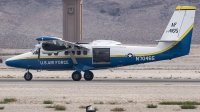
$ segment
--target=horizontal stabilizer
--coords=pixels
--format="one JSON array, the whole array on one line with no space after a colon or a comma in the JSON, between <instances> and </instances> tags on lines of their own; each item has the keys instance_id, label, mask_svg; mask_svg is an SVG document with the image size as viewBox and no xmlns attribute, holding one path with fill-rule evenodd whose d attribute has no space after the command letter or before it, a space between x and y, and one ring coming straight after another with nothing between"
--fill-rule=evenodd
<instances>
[{"instance_id":1,"label":"horizontal stabilizer","mask_svg":"<svg viewBox=\"0 0 200 112\"><path fill-rule=\"evenodd\" d=\"M156 42L178 42L180 40L156 40Z\"/></svg>"}]
</instances>

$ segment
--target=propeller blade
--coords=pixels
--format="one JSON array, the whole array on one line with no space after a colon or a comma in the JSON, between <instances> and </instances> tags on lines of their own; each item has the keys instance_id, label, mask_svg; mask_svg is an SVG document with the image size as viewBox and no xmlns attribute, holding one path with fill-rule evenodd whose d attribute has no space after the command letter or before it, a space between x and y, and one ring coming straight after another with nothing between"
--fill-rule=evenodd
<instances>
[{"instance_id":1,"label":"propeller blade","mask_svg":"<svg viewBox=\"0 0 200 112\"><path fill-rule=\"evenodd\" d=\"M38 61L40 58L40 49L39 47L38 54Z\"/></svg>"}]
</instances>

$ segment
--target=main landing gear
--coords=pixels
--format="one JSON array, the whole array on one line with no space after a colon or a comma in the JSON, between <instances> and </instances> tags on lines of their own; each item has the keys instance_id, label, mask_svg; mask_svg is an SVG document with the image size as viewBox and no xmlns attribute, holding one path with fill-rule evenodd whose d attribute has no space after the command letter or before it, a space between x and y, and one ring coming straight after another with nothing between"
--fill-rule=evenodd
<instances>
[{"instance_id":1,"label":"main landing gear","mask_svg":"<svg viewBox=\"0 0 200 112\"><path fill-rule=\"evenodd\" d=\"M84 75L84 79L87 81L91 81L92 80L94 76L92 72L90 71L85 71ZM81 73L77 71L76 71L72 73L72 79L75 81L80 81L82 77Z\"/></svg>"},{"instance_id":2,"label":"main landing gear","mask_svg":"<svg viewBox=\"0 0 200 112\"><path fill-rule=\"evenodd\" d=\"M27 81L31 81L33 76L32 75L29 71L24 74L24 79Z\"/></svg>"}]
</instances>

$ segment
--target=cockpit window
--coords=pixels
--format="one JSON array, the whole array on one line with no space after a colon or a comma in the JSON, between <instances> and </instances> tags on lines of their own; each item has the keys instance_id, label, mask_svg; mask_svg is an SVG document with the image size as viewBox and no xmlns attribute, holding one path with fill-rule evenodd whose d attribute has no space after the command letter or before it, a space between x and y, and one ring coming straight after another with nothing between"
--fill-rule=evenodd
<instances>
[{"instance_id":1,"label":"cockpit window","mask_svg":"<svg viewBox=\"0 0 200 112\"><path fill-rule=\"evenodd\" d=\"M35 47L31 52L34 54L38 54L39 50L39 48Z\"/></svg>"}]
</instances>

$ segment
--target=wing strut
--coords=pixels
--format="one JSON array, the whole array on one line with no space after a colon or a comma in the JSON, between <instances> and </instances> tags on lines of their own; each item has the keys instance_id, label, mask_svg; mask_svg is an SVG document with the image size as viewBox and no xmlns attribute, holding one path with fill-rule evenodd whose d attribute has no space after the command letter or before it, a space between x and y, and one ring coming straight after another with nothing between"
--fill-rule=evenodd
<instances>
[{"instance_id":1,"label":"wing strut","mask_svg":"<svg viewBox=\"0 0 200 112\"><path fill-rule=\"evenodd\" d=\"M73 63L77 65L78 64L77 61L72 53L72 51L69 51L70 56L73 62Z\"/></svg>"}]
</instances>

